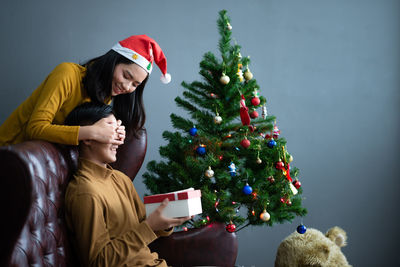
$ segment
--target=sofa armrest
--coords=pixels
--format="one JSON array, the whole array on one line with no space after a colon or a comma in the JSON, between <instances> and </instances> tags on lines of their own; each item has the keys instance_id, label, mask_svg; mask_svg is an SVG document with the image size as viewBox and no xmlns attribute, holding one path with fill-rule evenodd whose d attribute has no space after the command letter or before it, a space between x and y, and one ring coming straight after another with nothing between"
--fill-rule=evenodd
<instances>
[{"instance_id":1,"label":"sofa armrest","mask_svg":"<svg viewBox=\"0 0 400 267\"><path fill-rule=\"evenodd\" d=\"M2 240L0 243L0 266L8 266L13 249L27 218L31 204L31 194L32 186L31 181L29 178L29 171L23 161L12 147L2 147L0 150L0 166L1 170L0 177L0 202L2 213L2 217L0 231L0 235Z\"/></svg>"},{"instance_id":2,"label":"sofa armrest","mask_svg":"<svg viewBox=\"0 0 400 267\"><path fill-rule=\"evenodd\" d=\"M1 186L0 188L1 204L5 213L2 222L5 226L1 227L2 240L1 245L6 248L0 250L2 261L6 262L5 266L31 266L35 265L42 266L63 266L75 263L75 258L70 247L63 216L64 191L76 164L76 153L69 148L42 141L29 141L15 145L0 147ZM3 235L8 237L3 239Z\"/></svg>"}]
</instances>

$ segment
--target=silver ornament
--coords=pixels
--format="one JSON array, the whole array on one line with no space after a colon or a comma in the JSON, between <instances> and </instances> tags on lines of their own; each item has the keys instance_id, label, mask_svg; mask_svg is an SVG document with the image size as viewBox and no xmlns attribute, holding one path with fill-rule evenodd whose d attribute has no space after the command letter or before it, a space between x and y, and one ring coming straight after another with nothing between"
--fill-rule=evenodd
<instances>
[{"instance_id":1,"label":"silver ornament","mask_svg":"<svg viewBox=\"0 0 400 267\"><path fill-rule=\"evenodd\" d=\"M210 178L214 176L214 172L211 168L210 165L208 170L206 170L205 175L206 177Z\"/></svg>"},{"instance_id":2,"label":"silver ornament","mask_svg":"<svg viewBox=\"0 0 400 267\"><path fill-rule=\"evenodd\" d=\"M267 109L265 105L262 107L262 118L265 119L266 117L267 115L268 117L267 110Z\"/></svg>"},{"instance_id":3,"label":"silver ornament","mask_svg":"<svg viewBox=\"0 0 400 267\"><path fill-rule=\"evenodd\" d=\"M222 117L218 115L214 117L214 123L217 124L221 124L222 122Z\"/></svg>"},{"instance_id":4,"label":"silver ornament","mask_svg":"<svg viewBox=\"0 0 400 267\"><path fill-rule=\"evenodd\" d=\"M228 76L224 74L223 74L220 79L220 82L225 85L229 83L230 81L230 80L229 76Z\"/></svg>"},{"instance_id":5,"label":"silver ornament","mask_svg":"<svg viewBox=\"0 0 400 267\"><path fill-rule=\"evenodd\" d=\"M264 221L265 221L265 222L270 220L270 214L264 209L262 213L260 215L260 219Z\"/></svg>"}]
</instances>

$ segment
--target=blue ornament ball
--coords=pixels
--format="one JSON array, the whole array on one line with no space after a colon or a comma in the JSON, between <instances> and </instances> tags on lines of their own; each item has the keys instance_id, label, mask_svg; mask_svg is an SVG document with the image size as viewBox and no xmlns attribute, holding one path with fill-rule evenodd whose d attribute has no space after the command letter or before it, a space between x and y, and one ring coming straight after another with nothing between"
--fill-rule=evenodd
<instances>
[{"instance_id":1,"label":"blue ornament ball","mask_svg":"<svg viewBox=\"0 0 400 267\"><path fill-rule=\"evenodd\" d=\"M192 136L195 136L197 133L197 128L194 127L189 130L189 134Z\"/></svg>"},{"instance_id":2,"label":"blue ornament ball","mask_svg":"<svg viewBox=\"0 0 400 267\"><path fill-rule=\"evenodd\" d=\"M267 145L270 149L271 148L275 147L277 143L276 142L275 140L271 139L272 140L268 141Z\"/></svg>"},{"instance_id":3,"label":"blue ornament ball","mask_svg":"<svg viewBox=\"0 0 400 267\"><path fill-rule=\"evenodd\" d=\"M250 195L252 192L252 187L247 184L243 187L243 190L242 190L245 195Z\"/></svg>"},{"instance_id":4,"label":"blue ornament ball","mask_svg":"<svg viewBox=\"0 0 400 267\"><path fill-rule=\"evenodd\" d=\"M300 234L304 234L305 233L307 229L306 226L305 226L302 224L297 227L297 232Z\"/></svg>"},{"instance_id":5,"label":"blue ornament ball","mask_svg":"<svg viewBox=\"0 0 400 267\"><path fill-rule=\"evenodd\" d=\"M200 146L196 148L196 152L200 155L205 155L206 151L206 148L201 146Z\"/></svg>"}]
</instances>

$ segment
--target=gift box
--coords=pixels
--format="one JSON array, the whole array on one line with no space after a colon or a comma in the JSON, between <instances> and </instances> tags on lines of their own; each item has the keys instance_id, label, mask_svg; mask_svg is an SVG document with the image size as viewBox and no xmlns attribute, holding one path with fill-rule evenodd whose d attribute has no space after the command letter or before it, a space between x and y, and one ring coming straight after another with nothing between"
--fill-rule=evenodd
<instances>
[{"instance_id":1,"label":"gift box","mask_svg":"<svg viewBox=\"0 0 400 267\"><path fill-rule=\"evenodd\" d=\"M169 199L169 203L163 211L163 215L170 218L179 217L183 217L190 216L202 213L201 198L201 190L194 190L193 188L189 188L184 190L148 196L144 196L144 202L146 210L147 215L151 214L155 209L159 207L163 200L167 198Z\"/></svg>"}]
</instances>

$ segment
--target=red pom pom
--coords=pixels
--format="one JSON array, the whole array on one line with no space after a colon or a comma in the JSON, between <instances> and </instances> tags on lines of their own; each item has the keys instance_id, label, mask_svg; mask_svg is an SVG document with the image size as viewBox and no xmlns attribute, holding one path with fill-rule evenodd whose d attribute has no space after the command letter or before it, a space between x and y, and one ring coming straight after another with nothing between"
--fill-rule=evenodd
<instances>
[{"instance_id":1,"label":"red pom pom","mask_svg":"<svg viewBox=\"0 0 400 267\"><path fill-rule=\"evenodd\" d=\"M230 233L231 233L235 232L236 228L236 226L232 223L231 223L226 226L226 230Z\"/></svg>"},{"instance_id":2,"label":"red pom pom","mask_svg":"<svg viewBox=\"0 0 400 267\"><path fill-rule=\"evenodd\" d=\"M250 117L253 119L257 118L259 115L257 111L255 110L250 113Z\"/></svg>"},{"instance_id":3,"label":"red pom pom","mask_svg":"<svg viewBox=\"0 0 400 267\"><path fill-rule=\"evenodd\" d=\"M250 145L250 141L249 140L245 138L245 139L242 140L240 144L245 148L248 148Z\"/></svg>"},{"instance_id":4,"label":"red pom pom","mask_svg":"<svg viewBox=\"0 0 400 267\"><path fill-rule=\"evenodd\" d=\"M252 105L254 106L258 106L260 103L260 99L257 97L253 97L251 100Z\"/></svg>"}]
</instances>

